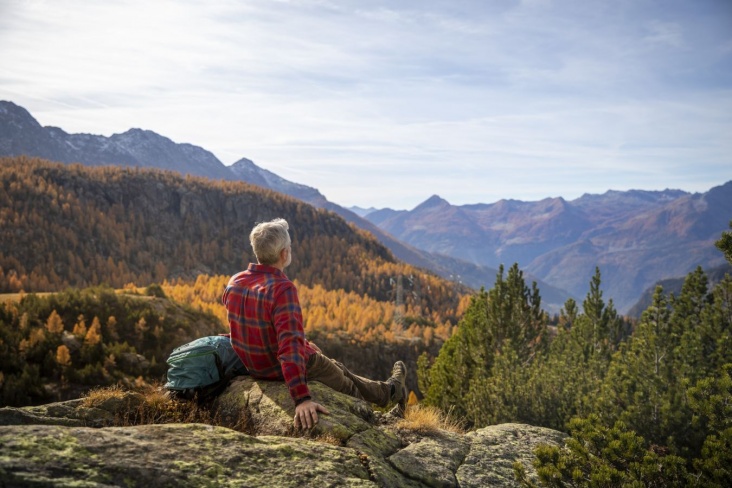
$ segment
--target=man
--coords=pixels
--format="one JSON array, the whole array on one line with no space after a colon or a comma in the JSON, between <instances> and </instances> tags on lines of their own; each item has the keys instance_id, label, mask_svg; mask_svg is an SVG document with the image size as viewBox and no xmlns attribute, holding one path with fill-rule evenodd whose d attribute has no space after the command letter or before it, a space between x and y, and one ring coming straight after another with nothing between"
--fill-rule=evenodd
<instances>
[{"instance_id":1,"label":"man","mask_svg":"<svg viewBox=\"0 0 732 488\"><path fill-rule=\"evenodd\" d=\"M285 275L284 269L291 264L292 254L288 223L283 218L255 225L249 239L259 264L249 264L248 269L233 276L226 287L222 300L228 311L232 345L252 377L269 380L285 380L295 405L294 428L312 428L318 421L318 413L329 413L325 407L313 401L308 386L308 381L319 381L337 391L383 406L393 402L399 402L402 414L406 397L406 366L400 361L394 364L391 377L386 381L374 381L353 374L341 364L326 357L315 344L308 342L305 337L296 287Z\"/></svg>"}]
</instances>

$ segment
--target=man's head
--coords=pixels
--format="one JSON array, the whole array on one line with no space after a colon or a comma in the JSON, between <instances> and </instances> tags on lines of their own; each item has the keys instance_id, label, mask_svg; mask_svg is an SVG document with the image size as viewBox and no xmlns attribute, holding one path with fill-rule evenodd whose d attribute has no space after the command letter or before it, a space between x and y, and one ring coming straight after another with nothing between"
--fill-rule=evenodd
<instances>
[{"instance_id":1,"label":"man's head","mask_svg":"<svg viewBox=\"0 0 732 488\"><path fill-rule=\"evenodd\" d=\"M274 266L281 263L283 268L287 266L291 263L291 250L290 252L291 240L288 231L289 227L287 221L281 218L270 221L257 224L250 233L250 242L259 263L265 265Z\"/></svg>"}]
</instances>

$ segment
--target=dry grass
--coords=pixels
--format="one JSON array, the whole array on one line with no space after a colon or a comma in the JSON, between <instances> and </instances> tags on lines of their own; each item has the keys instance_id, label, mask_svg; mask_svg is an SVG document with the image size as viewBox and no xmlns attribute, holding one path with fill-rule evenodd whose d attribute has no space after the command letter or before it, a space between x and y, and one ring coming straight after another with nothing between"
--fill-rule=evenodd
<instances>
[{"instance_id":1,"label":"dry grass","mask_svg":"<svg viewBox=\"0 0 732 488\"><path fill-rule=\"evenodd\" d=\"M113 386L109 387L103 387L90 390L82 399L82 406L86 408L94 408L102 405L111 399L117 399L122 400L126 394L125 390L118 386Z\"/></svg>"},{"instance_id":2,"label":"dry grass","mask_svg":"<svg viewBox=\"0 0 732 488\"><path fill-rule=\"evenodd\" d=\"M126 426L150 424L183 423L204 423L212 425L224 425L206 406L199 405L194 401L179 400L171 396L164 390L158 386L148 386L137 392L133 392L123 389L118 386L113 386L92 390L83 399L82 406L89 408L102 408L115 414L114 426Z\"/></svg>"},{"instance_id":3,"label":"dry grass","mask_svg":"<svg viewBox=\"0 0 732 488\"><path fill-rule=\"evenodd\" d=\"M31 294L26 292L20 292L18 293L10 293L0 294L0 303L7 302L18 302L25 296ZM45 297L54 294L51 292L33 292L34 295L41 297Z\"/></svg>"},{"instance_id":4,"label":"dry grass","mask_svg":"<svg viewBox=\"0 0 732 488\"><path fill-rule=\"evenodd\" d=\"M445 414L440 410L434 407L417 404L415 405L408 405L403 418L396 425L397 428L411 431L421 434L429 434L436 433L442 430L457 433L464 433L465 431L463 422L453 418L449 413Z\"/></svg>"}]
</instances>

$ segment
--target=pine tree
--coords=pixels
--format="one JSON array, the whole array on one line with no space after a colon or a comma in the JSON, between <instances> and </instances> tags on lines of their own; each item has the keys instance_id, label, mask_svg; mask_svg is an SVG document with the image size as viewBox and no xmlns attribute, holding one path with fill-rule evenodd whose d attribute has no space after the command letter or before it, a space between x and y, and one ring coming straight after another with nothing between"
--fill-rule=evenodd
<instances>
[{"instance_id":1,"label":"pine tree","mask_svg":"<svg viewBox=\"0 0 732 488\"><path fill-rule=\"evenodd\" d=\"M429 371L429 387L425 395L425 404L436 406L447 412L451 410L454 415L459 418L467 418L467 413L466 397L470 388L470 381L477 371L482 371L486 365L485 348L481 348L481 351L471 350L471 345L481 337L485 337L487 325L488 294L483 290L472 297L470 304L458 326L457 331L443 344L438 356Z\"/></svg>"},{"instance_id":2,"label":"pine tree","mask_svg":"<svg viewBox=\"0 0 732 488\"><path fill-rule=\"evenodd\" d=\"M540 482L545 486L560 487L613 487L617 486L642 487L686 487L690 481L683 458L672 455L660 455L648 448L646 441L621 422L617 422L611 427L604 426L598 416L591 415L586 418L575 418L570 424L570 437L566 439L564 448L540 444L534 451L538 459L534 462ZM513 465L516 476L524 485L535 486L527 478L523 465L518 462Z\"/></svg>"},{"instance_id":3,"label":"pine tree","mask_svg":"<svg viewBox=\"0 0 732 488\"><path fill-rule=\"evenodd\" d=\"M718 249L723 252L728 262L732 263L732 231L725 231L717 242L715 244ZM730 221L730 228L732 228L732 221Z\"/></svg>"},{"instance_id":4,"label":"pine tree","mask_svg":"<svg viewBox=\"0 0 732 488\"><path fill-rule=\"evenodd\" d=\"M694 426L708 433L698 458L694 460L694 466L700 474L700 482L703 486L720 487L732 486L732 379L730 375L732 371L732 364L726 364L717 375L702 379L693 387L688 390L688 396L691 407L694 412Z\"/></svg>"},{"instance_id":5,"label":"pine tree","mask_svg":"<svg viewBox=\"0 0 732 488\"><path fill-rule=\"evenodd\" d=\"M606 417L608 424L621 419L632 429L653 442L663 445L667 444L673 421L672 409L679 406L675 400L683 390L673 387L672 377L676 363L674 355L674 344L668 304L662 288L657 286L652 304L644 313L638 326L629 342L613 360L603 386L603 392L598 401L598 409Z\"/></svg>"},{"instance_id":6,"label":"pine tree","mask_svg":"<svg viewBox=\"0 0 732 488\"><path fill-rule=\"evenodd\" d=\"M699 378L707 376L715 367L709 364L708 355L714 353L709 348L709 343L706 348L702 343L707 341L703 338L705 326L703 322L703 312L711 302L711 297L708 293L707 278L701 267L697 267L697 269L686 277L679 298L672 297L671 304L673 311L671 318L671 339L674 347L680 347L677 367L681 375L693 383Z\"/></svg>"},{"instance_id":7,"label":"pine tree","mask_svg":"<svg viewBox=\"0 0 732 488\"><path fill-rule=\"evenodd\" d=\"M425 400L428 404L435 405L445 410L452 409L454 414L462 416L475 425L485 425L498 419L503 420L525 418L533 414L527 388L523 387L526 377L524 370L545 352L547 344L547 316L541 309L541 298L535 282L530 290L526 285L518 265L514 264L504 278L504 267L500 267L493 288L487 293L483 290L472 297L470 304L458 326L458 330L443 346L430 371L429 386Z\"/></svg>"}]
</instances>

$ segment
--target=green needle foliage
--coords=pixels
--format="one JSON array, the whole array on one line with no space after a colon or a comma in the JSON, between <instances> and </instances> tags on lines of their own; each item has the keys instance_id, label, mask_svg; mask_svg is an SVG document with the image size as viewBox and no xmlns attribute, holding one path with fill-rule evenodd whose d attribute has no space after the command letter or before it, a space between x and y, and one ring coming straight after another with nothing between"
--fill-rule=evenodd
<instances>
[{"instance_id":1,"label":"green needle foliage","mask_svg":"<svg viewBox=\"0 0 732 488\"><path fill-rule=\"evenodd\" d=\"M516 265L505 280L501 269L494 289L477 293L453 337L445 344L430 368L428 357L421 358L419 375L428 392L424 401L464 416L474 428L507 421L523 422L569 432L565 447L541 446L536 451L539 480L529 480L522 466L516 466L516 476L527 486L621 486L732 486L732 278L728 275L711 288L705 272L699 267L688 275L678 296L665 294L658 286L651 304L634 326L617 315L611 299L606 302L602 297L600 272L597 268L581 309L575 300L568 300L556 320L556 332L549 337L546 317L534 307L540 302L538 291L526 287ZM728 252L729 231L716 245Z\"/></svg>"}]
</instances>

